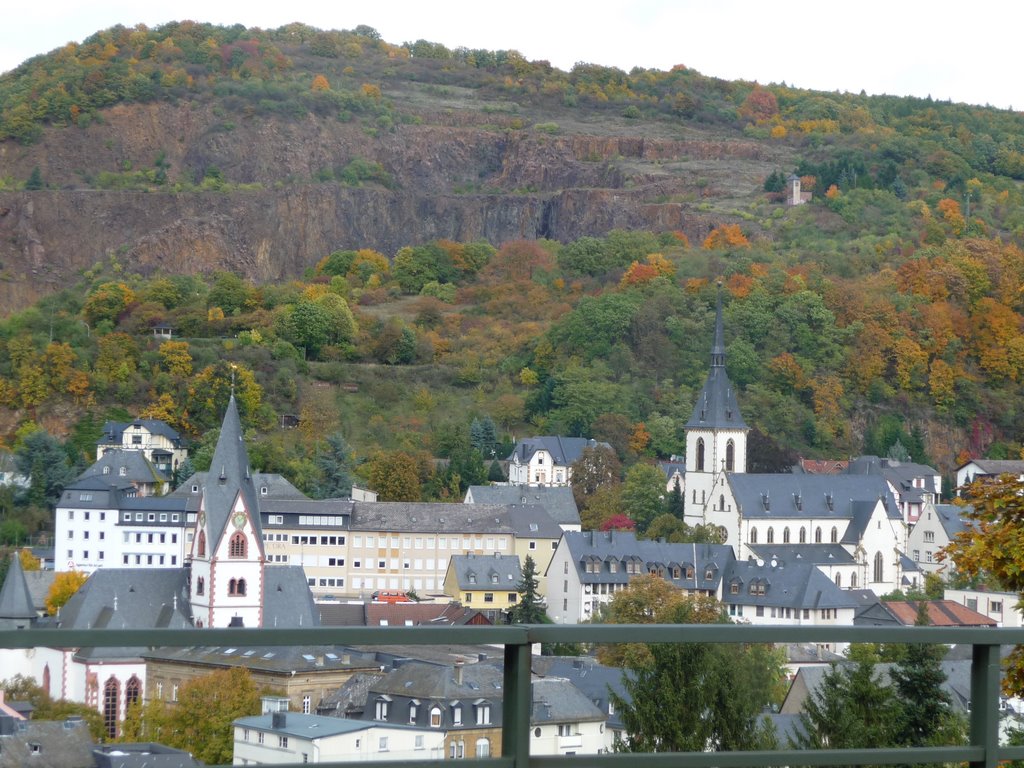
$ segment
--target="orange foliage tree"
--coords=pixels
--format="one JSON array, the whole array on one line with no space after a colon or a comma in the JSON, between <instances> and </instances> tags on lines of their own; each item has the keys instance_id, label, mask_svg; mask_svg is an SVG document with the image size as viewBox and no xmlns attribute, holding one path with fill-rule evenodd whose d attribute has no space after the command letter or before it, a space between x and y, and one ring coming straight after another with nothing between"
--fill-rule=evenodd
<instances>
[{"instance_id":1,"label":"orange foliage tree","mask_svg":"<svg viewBox=\"0 0 1024 768\"><path fill-rule=\"evenodd\" d=\"M703 248L708 249L722 249L740 247L749 248L750 244L738 224L723 224L713 229L705 239L703 243Z\"/></svg>"}]
</instances>

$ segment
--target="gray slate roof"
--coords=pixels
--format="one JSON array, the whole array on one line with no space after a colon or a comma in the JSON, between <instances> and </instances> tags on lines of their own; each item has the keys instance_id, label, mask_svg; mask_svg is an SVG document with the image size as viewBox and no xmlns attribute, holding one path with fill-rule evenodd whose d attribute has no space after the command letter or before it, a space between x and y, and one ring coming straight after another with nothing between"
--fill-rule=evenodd
<instances>
[{"instance_id":1,"label":"gray slate roof","mask_svg":"<svg viewBox=\"0 0 1024 768\"><path fill-rule=\"evenodd\" d=\"M517 506L480 504L407 502L368 502L353 501L350 525L351 531L389 531L510 534L558 539L563 532L542 507L534 505ZM530 524L538 525L535 531Z\"/></svg>"},{"instance_id":2,"label":"gray slate roof","mask_svg":"<svg viewBox=\"0 0 1024 768\"><path fill-rule=\"evenodd\" d=\"M31 720L11 723L8 715L0 728L0 732L13 731L8 735L0 736L0 768L22 768L29 766L40 768L94 768L92 751L94 746L87 726L83 720L70 719L66 721L39 721ZM33 752L31 745L38 745L38 752Z\"/></svg>"},{"instance_id":3,"label":"gray slate roof","mask_svg":"<svg viewBox=\"0 0 1024 768\"><path fill-rule=\"evenodd\" d=\"M776 558L785 562L802 561L820 565L850 565L856 562L852 554L840 544L774 544L763 544L749 545L750 550L759 558L767 561Z\"/></svg>"},{"instance_id":4,"label":"gray slate roof","mask_svg":"<svg viewBox=\"0 0 1024 768\"><path fill-rule=\"evenodd\" d=\"M729 545L709 544L674 544L651 540L637 539L633 532L623 531L595 532L569 532L564 533L564 541L576 566L581 583L628 583L631 577L626 571L624 563L628 558L636 558L642 572L646 574L651 566L665 566L667 580L674 585L689 590L717 590L725 570L735 559L734 549ZM585 565L587 561L600 565L596 572L587 573ZM679 566L681 574L679 579L672 578L672 566ZM693 566L693 578L686 578L687 566ZM610 564L614 559L618 564L615 574L610 571ZM706 578L710 570L711 578Z\"/></svg>"},{"instance_id":5,"label":"gray slate roof","mask_svg":"<svg viewBox=\"0 0 1024 768\"><path fill-rule=\"evenodd\" d=\"M500 485L479 485L468 488L465 501L468 503L515 506L528 505L538 505L544 508L553 520L560 525L580 525L580 514L571 488L567 486L550 487L546 486Z\"/></svg>"},{"instance_id":6,"label":"gray slate roof","mask_svg":"<svg viewBox=\"0 0 1024 768\"><path fill-rule=\"evenodd\" d=\"M236 497L241 495L251 518L258 551L263 554L263 539L258 492L254 483L243 436L236 400L232 393L226 410L206 481L202 486L204 505L208 520L212 547L221 540L228 525L231 511Z\"/></svg>"},{"instance_id":7,"label":"gray slate roof","mask_svg":"<svg viewBox=\"0 0 1024 768\"><path fill-rule=\"evenodd\" d=\"M200 768L204 764L194 758L187 752L160 744L152 743L118 743L102 745L93 751L96 768Z\"/></svg>"},{"instance_id":8,"label":"gray slate roof","mask_svg":"<svg viewBox=\"0 0 1024 768\"><path fill-rule=\"evenodd\" d=\"M762 561L761 565L752 559L733 563L723 576L722 603L815 610L829 608L858 608L863 604L858 597L847 590L841 589L813 563L807 562L776 560ZM764 594L750 594L751 585L761 585L765 587ZM732 594L731 587L735 581L739 584L738 594Z\"/></svg>"},{"instance_id":9,"label":"gray slate roof","mask_svg":"<svg viewBox=\"0 0 1024 768\"><path fill-rule=\"evenodd\" d=\"M161 420L149 419L137 419L131 422L121 422L109 421L104 424L102 437L97 441L97 445L121 444L124 432L133 426L140 425L152 434L167 437L176 447L182 443L182 439L179 433Z\"/></svg>"},{"instance_id":10,"label":"gray slate roof","mask_svg":"<svg viewBox=\"0 0 1024 768\"><path fill-rule=\"evenodd\" d=\"M344 646L258 646L239 645L233 646L171 648L158 648L143 653L146 660L177 661L215 668L229 668L242 666L255 671L282 674L303 674L316 671L377 669L379 664L374 653L358 651Z\"/></svg>"},{"instance_id":11,"label":"gray slate roof","mask_svg":"<svg viewBox=\"0 0 1024 768\"><path fill-rule=\"evenodd\" d=\"M78 477L83 478L97 476L109 481L110 486L117 485L126 482L136 482L149 484L169 482L169 478L157 468L139 451L120 449L110 449ZM126 474L121 475L122 468Z\"/></svg>"},{"instance_id":12,"label":"gray slate roof","mask_svg":"<svg viewBox=\"0 0 1024 768\"><path fill-rule=\"evenodd\" d=\"M266 565L264 569L263 620L263 628L290 628L319 626L320 613L315 603L302 566L294 565Z\"/></svg>"},{"instance_id":13,"label":"gray slate roof","mask_svg":"<svg viewBox=\"0 0 1024 768\"><path fill-rule=\"evenodd\" d=\"M302 739L312 739L323 738L361 731L373 727L377 723L311 714L305 714L297 712L272 713L235 719L234 725ZM410 727L389 722L384 724L391 728L406 728Z\"/></svg>"},{"instance_id":14,"label":"gray slate roof","mask_svg":"<svg viewBox=\"0 0 1024 768\"><path fill-rule=\"evenodd\" d=\"M0 587L0 619L23 620L35 619L37 615L32 598L18 552L15 550L11 557L10 565L2 587Z\"/></svg>"},{"instance_id":15,"label":"gray slate roof","mask_svg":"<svg viewBox=\"0 0 1024 768\"><path fill-rule=\"evenodd\" d=\"M969 506L961 506L949 504L936 504L935 508L937 519L947 535L951 539L960 533L966 530L970 527L970 521L964 517L963 514L973 508Z\"/></svg>"},{"instance_id":16,"label":"gray slate roof","mask_svg":"<svg viewBox=\"0 0 1024 768\"><path fill-rule=\"evenodd\" d=\"M592 657L534 656L532 660L533 671L536 676L563 678L570 681L603 713L608 714L610 691L628 702L630 697L623 683L623 676L633 677L634 673L628 669L603 666ZM621 718L621 709L616 709L614 714L607 716L609 727L619 730L624 728Z\"/></svg>"},{"instance_id":17,"label":"gray slate roof","mask_svg":"<svg viewBox=\"0 0 1024 768\"><path fill-rule=\"evenodd\" d=\"M735 390L728 377L725 366L726 360L722 314L721 289L719 287L716 308L714 339L711 354L711 366L704 385L697 399L691 416L685 427L689 429L731 429L746 430L747 426L738 407Z\"/></svg>"},{"instance_id":18,"label":"gray slate roof","mask_svg":"<svg viewBox=\"0 0 1024 768\"><path fill-rule=\"evenodd\" d=\"M887 483L881 475L856 475L776 474L728 473L727 478L740 511L746 519L782 520L790 518L853 519L858 510L853 507L852 501L871 501L884 498L887 516L894 519L902 517Z\"/></svg>"},{"instance_id":19,"label":"gray slate roof","mask_svg":"<svg viewBox=\"0 0 1024 768\"><path fill-rule=\"evenodd\" d=\"M587 438L575 437L551 436L535 436L520 440L508 458L509 462L518 458L520 463L527 463L537 451L543 450L551 455L553 464L563 466L571 465L580 458L584 449L610 445Z\"/></svg>"},{"instance_id":20,"label":"gray slate roof","mask_svg":"<svg viewBox=\"0 0 1024 768\"><path fill-rule=\"evenodd\" d=\"M984 473L990 475L998 475L1006 473L1017 475L1024 474L1024 460L1004 460L982 459L974 459L966 464L974 464Z\"/></svg>"},{"instance_id":21,"label":"gray slate roof","mask_svg":"<svg viewBox=\"0 0 1024 768\"><path fill-rule=\"evenodd\" d=\"M568 679L550 677L532 680L532 690L531 725L542 725L552 723L595 721L604 721L607 715Z\"/></svg>"},{"instance_id":22,"label":"gray slate roof","mask_svg":"<svg viewBox=\"0 0 1024 768\"><path fill-rule=\"evenodd\" d=\"M459 590L475 590L491 588L505 590L514 590L522 578L520 561L518 555L480 555L469 554L452 556L449 566L454 573Z\"/></svg>"},{"instance_id":23,"label":"gray slate roof","mask_svg":"<svg viewBox=\"0 0 1024 768\"><path fill-rule=\"evenodd\" d=\"M897 489L904 501L921 501L924 494L938 495L939 490L935 485L935 478L939 476L939 471L929 466L910 462L902 462L870 455L859 457L850 461L845 472L849 474L881 474ZM924 488L917 488L913 482L917 479L924 479Z\"/></svg>"}]
</instances>

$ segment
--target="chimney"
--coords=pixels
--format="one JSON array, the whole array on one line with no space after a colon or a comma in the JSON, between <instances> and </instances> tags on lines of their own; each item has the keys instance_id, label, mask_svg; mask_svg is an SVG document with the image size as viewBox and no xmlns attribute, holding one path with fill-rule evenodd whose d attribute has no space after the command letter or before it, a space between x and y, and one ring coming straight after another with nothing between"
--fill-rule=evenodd
<instances>
[{"instance_id":1,"label":"chimney","mask_svg":"<svg viewBox=\"0 0 1024 768\"><path fill-rule=\"evenodd\" d=\"M460 659L455 662L454 667L454 679L456 684L461 686L463 683L463 661Z\"/></svg>"},{"instance_id":2,"label":"chimney","mask_svg":"<svg viewBox=\"0 0 1024 768\"><path fill-rule=\"evenodd\" d=\"M276 711L272 713L272 727L277 729L284 728L286 724L286 712L280 711Z\"/></svg>"}]
</instances>

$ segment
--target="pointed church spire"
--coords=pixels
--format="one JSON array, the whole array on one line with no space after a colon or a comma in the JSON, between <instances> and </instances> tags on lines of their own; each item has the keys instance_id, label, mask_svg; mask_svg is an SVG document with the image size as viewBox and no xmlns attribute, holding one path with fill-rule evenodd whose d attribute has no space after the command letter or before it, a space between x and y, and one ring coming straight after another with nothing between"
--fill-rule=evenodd
<instances>
[{"instance_id":1,"label":"pointed church spire","mask_svg":"<svg viewBox=\"0 0 1024 768\"><path fill-rule=\"evenodd\" d=\"M714 338L711 356L711 367L725 367L725 353L722 307L722 282L719 280L718 285L714 336Z\"/></svg>"},{"instance_id":2,"label":"pointed church spire","mask_svg":"<svg viewBox=\"0 0 1024 768\"><path fill-rule=\"evenodd\" d=\"M204 489L204 506L208 518L213 543L217 541L227 528L235 499L240 493L257 532L258 538L262 539L259 508L259 496L256 492L246 450L238 408L234 393L229 399Z\"/></svg>"},{"instance_id":3,"label":"pointed church spire","mask_svg":"<svg viewBox=\"0 0 1024 768\"><path fill-rule=\"evenodd\" d=\"M711 353L711 366L703 388L698 398L690 419L685 426L689 429L706 428L719 428L746 429L736 401L735 393L725 369L726 357L722 303L723 287L719 280L716 304L714 338Z\"/></svg>"},{"instance_id":4,"label":"pointed church spire","mask_svg":"<svg viewBox=\"0 0 1024 768\"><path fill-rule=\"evenodd\" d=\"M19 551L15 550L12 554L12 558L6 578L0 591L0 619L35 619L37 615L21 563Z\"/></svg>"}]
</instances>

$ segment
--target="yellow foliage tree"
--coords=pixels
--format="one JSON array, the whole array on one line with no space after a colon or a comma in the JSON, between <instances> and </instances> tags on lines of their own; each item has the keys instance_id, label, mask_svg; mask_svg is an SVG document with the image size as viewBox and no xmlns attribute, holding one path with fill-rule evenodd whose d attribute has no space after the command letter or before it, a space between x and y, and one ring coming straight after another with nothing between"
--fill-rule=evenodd
<instances>
[{"instance_id":1,"label":"yellow foliage tree","mask_svg":"<svg viewBox=\"0 0 1024 768\"><path fill-rule=\"evenodd\" d=\"M36 571L41 570L40 562L39 558L35 556L29 548L24 548L19 550L18 554L21 565L23 571Z\"/></svg>"},{"instance_id":2,"label":"yellow foliage tree","mask_svg":"<svg viewBox=\"0 0 1024 768\"><path fill-rule=\"evenodd\" d=\"M331 90L329 82L325 76L321 74L317 74L312 81L311 90L314 92L326 92Z\"/></svg>"},{"instance_id":3,"label":"yellow foliage tree","mask_svg":"<svg viewBox=\"0 0 1024 768\"><path fill-rule=\"evenodd\" d=\"M174 376L187 377L191 375L193 370L192 359L188 342L180 341L166 341L160 345L159 352L161 363L167 372Z\"/></svg>"},{"instance_id":4,"label":"yellow foliage tree","mask_svg":"<svg viewBox=\"0 0 1024 768\"><path fill-rule=\"evenodd\" d=\"M50 615L55 615L60 608L64 606L86 581L88 577L83 571L64 571L57 573L45 599L45 605Z\"/></svg>"}]
</instances>

